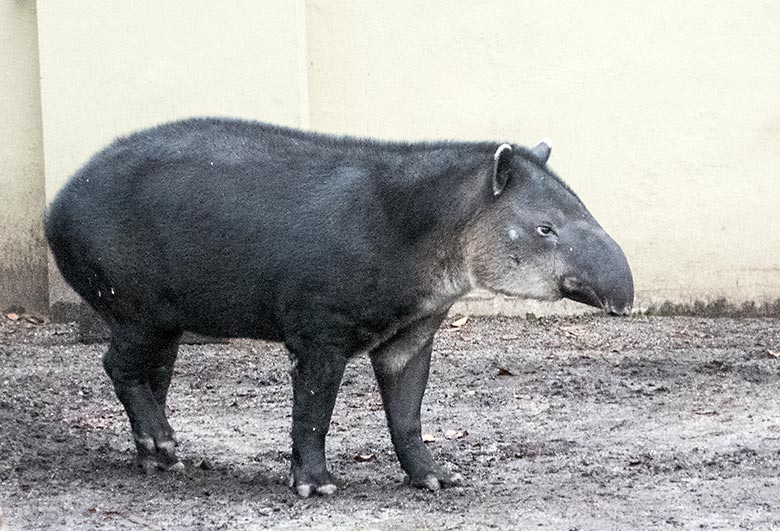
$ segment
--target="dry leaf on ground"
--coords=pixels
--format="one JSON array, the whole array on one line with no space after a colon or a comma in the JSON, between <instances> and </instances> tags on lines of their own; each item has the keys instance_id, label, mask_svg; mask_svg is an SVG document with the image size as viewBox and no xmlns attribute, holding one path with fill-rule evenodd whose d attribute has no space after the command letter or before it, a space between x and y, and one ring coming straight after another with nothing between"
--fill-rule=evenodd
<instances>
[{"instance_id":1,"label":"dry leaf on ground","mask_svg":"<svg viewBox=\"0 0 780 531\"><path fill-rule=\"evenodd\" d=\"M464 316L455 320L450 323L450 326L454 328L459 328L465 325L468 321L468 316Z\"/></svg>"},{"instance_id":2,"label":"dry leaf on ground","mask_svg":"<svg viewBox=\"0 0 780 531\"><path fill-rule=\"evenodd\" d=\"M88 428L98 430L103 429L110 424L110 420L103 417L88 417L83 419L83 425Z\"/></svg>"}]
</instances>

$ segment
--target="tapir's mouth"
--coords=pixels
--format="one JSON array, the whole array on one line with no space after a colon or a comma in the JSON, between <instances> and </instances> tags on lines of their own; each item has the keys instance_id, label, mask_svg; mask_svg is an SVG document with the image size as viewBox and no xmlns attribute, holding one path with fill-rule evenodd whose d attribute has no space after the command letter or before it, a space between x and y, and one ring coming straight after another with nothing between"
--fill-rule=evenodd
<instances>
[{"instance_id":1,"label":"tapir's mouth","mask_svg":"<svg viewBox=\"0 0 780 531\"><path fill-rule=\"evenodd\" d=\"M614 305L609 301L600 296L594 288L574 277L568 277L563 280L561 286L561 294L565 298L602 309L609 315L618 316L630 315L631 310L631 305L619 308Z\"/></svg>"},{"instance_id":2,"label":"tapir's mouth","mask_svg":"<svg viewBox=\"0 0 780 531\"><path fill-rule=\"evenodd\" d=\"M585 304L603 309L604 305L601 299L593 288L584 283L579 279L572 277L568 277L563 280L562 285L562 293L563 297Z\"/></svg>"}]
</instances>

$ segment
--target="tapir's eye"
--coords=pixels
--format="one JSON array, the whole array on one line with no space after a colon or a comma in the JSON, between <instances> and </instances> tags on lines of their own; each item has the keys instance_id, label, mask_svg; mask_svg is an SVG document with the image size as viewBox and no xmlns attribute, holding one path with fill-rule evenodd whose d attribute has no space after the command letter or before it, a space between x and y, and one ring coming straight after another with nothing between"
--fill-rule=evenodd
<instances>
[{"instance_id":1,"label":"tapir's eye","mask_svg":"<svg viewBox=\"0 0 780 531\"><path fill-rule=\"evenodd\" d=\"M541 235L542 236L550 236L555 234L554 230L550 227L545 225L541 225L536 228L537 233Z\"/></svg>"}]
</instances>

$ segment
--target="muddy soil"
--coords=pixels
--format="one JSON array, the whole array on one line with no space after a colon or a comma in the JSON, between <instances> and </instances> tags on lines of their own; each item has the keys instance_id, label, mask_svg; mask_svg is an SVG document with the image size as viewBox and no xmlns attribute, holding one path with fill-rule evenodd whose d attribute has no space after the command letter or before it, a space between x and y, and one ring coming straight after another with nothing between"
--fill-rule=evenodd
<instances>
[{"instance_id":1,"label":"muddy soil","mask_svg":"<svg viewBox=\"0 0 780 531\"><path fill-rule=\"evenodd\" d=\"M349 366L334 414L328 448L330 466L341 482L341 491L332 498L299 499L287 489L291 400L287 357L279 345L248 341L182 347L170 398L170 418L181 439L179 451L187 466L186 473L143 475L134 467L127 421L100 366L104 345L79 345L72 325L0 324L0 501L9 529L182 529L538 529L565 530L712 529L780 529L780 356L780 321L767 319L627 318L576 317L535 319L473 318L460 328L443 328L438 337L422 421L434 456L467 479L464 486L431 493L408 487L392 450L378 392L366 358L357 359Z\"/></svg>"}]
</instances>

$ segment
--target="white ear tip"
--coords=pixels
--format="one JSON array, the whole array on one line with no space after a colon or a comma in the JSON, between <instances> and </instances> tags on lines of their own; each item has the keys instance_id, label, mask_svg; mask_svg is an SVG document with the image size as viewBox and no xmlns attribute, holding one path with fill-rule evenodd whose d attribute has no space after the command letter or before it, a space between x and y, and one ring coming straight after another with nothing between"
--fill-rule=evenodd
<instances>
[{"instance_id":1,"label":"white ear tip","mask_svg":"<svg viewBox=\"0 0 780 531\"><path fill-rule=\"evenodd\" d=\"M552 148L553 147L553 143L551 139L549 137L545 137L541 139L540 139L538 143L540 144L544 144L548 146L548 148Z\"/></svg>"},{"instance_id":2,"label":"white ear tip","mask_svg":"<svg viewBox=\"0 0 780 531\"><path fill-rule=\"evenodd\" d=\"M506 150L511 151L512 149L511 145L505 143L501 145L500 145L496 151L493 157L497 160Z\"/></svg>"}]
</instances>

